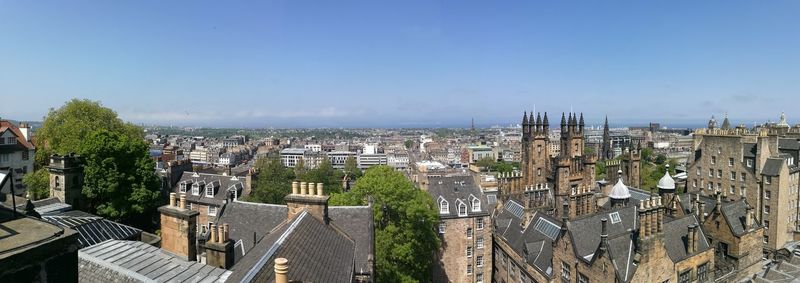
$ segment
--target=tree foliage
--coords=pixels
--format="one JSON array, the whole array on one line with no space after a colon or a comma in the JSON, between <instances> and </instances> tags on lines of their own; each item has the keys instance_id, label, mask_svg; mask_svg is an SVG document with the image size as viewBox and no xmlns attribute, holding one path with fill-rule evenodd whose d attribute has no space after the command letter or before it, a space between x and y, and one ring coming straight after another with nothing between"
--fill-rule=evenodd
<instances>
[{"instance_id":1,"label":"tree foliage","mask_svg":"<svg viewBox=\"0 0 800 283\"><path fill-rule=\"evenodd\" d=\"M349 176L354 179L360 178L363 174L362 170L358 167L357 159L353 156L351 156L346 159L344 170L346 174L347 173L351 175Z\"/></svg>"},{"instance_id":2,"label":"tree foliage","mask_svg":"<svg viewBox=\"0 0 800 283\"><path fill-rule=\"evenodd\" d=\"M349 192L333 195L330 200L331 205L366 205L368 196L373 199L373 210L376 227L376 260L377 277L380 282L421 282L430 281L430 270L433 263L433 253L438 249L439 241L435 228L438 222L438 214L433 201L428 194L418 189L401 173L387 166L375 166L366 171L364 175Z\"/></svg>"},{"instance_id":3,"label":"tree foliage","mask_svg":"<svg viewBox=\"0 0 800 283\"><path fill-rule=\"evenodd\" d=\"M146 227L152 224L152 220L142 216L153 216L155 209L160 204L159 193L160 184L158 178L154 173L155 163L149 156L148 146L141 138L131 137L123 133L113 132L106 130L99 130L90 133L84 140L79 151L83 156L85 161L84 172L84 184L82 192L84 197L81 208L113 220L139 224L138 227Z\"/></svg>"},{"instance_id":4,"label":"tree foliage","mask_svg":"<svg viewBox=\"0 0 800 283\"><path fill-rule=\"evenodd\" d=\"M41 169L24 175L23 182L26 186L27 191L29 192L30 196L33 200L43 199L49 197L49 172L45 169Z\"/></svg>"},{"instance_id":5,"label":"tree foliage","mask_svg":"<svg viewBox=\"0 0 800 283\"><path fill-rule=\"evenodd\" d=\"M324 158L320 164L315 168L307 171L301 176L298 179L305 182L324 183L324 194L329 195L336 193L341 192L341 180L344 174L341 170L336 170L328 159Z\"/></svg>"},{"instance_id":6,"label":"tree foliage","mask_svg":"<svg viewBox=\"0 0 800 283\"><path fill-rule=\"evenodd\" d=\"M283 204L285 196L291 192L291 182L296 177L291 168L285 168L279 158L261 158L256 161L255 166L257 171L257 175L253 184L251 196L247 197L249 201L276 204Z\"/></svg>"}]
</instances>

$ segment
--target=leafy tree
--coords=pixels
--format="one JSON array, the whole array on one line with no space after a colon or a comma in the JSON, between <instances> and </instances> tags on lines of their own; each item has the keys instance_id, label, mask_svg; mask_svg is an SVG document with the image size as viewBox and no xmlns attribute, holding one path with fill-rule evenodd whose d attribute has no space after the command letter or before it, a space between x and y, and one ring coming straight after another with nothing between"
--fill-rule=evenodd
<instances>
[{"instance_id":1,"label":"leafy tree","mask_svg":"<svg viewBox=\"0 0 800 283\"><path fill-rule=\"evenodd\" d=\"M303 178L303 177L307 171L307 170L304 159L301 157L296 163L293 171L296 177L299 179Z\"/></svg>"},{"instance_id":2,"label":"leafy tree","mask_svg":"<svg viewBox=\"0 0 800 283\"><path fill-rule=\"evenodd\" d=\"M37 130L35 142L37 147L36 158L37 165L46 166L50 155L54 153L61 154L72 152L78 153L86 138L92 131L105 130L122 134L132 138L138 138L142 139L144 135L141 129L132 124L123 122L113 110L102 106L100 102L88 100L72 99L57 109L51 109L44 119L42 127Z\"/></svg>"},{"instance_id":3,"label":"leafy tree","mask_svg":"<svg viewBox=\"0 0 800 283\"><path fill-rule=\"evenodd\" d=\"M335 193L341 192L341 180L343 176L343 172L335 169L327 158L324 158L317 168L309 170L303 175L299 177L300 181L319 183L324 183L324 194L329 195Z\"/></svg>"},{"instance_id":4,"label":"leafy tree","mask_svg":"<svg viewBox=\"0 0 800 283\"><path fill-rule=\"evenodd\" d=\"M430 270L433 263L433 252L437 250L439 245L439 239L435 227L438 222L438 212L432 198L426 193L418 189L401 173L387 166L375 166L366 171L364 176L358 180L353 188L348 192L333 195L330 200L331 205L366 205L368 196L373 198L373 210L376 227L375 235L376 243L376 259L377 279L381 282L421 282L430 281Z\"/></svg>"},{"instance_id":5,"label":"leafy tree","mask_svg":"<svg viewBox=\"0 0 800 283\"><path fill-rule=\"evenodd\" d=\"M246 197L248 201L276 204L283 204L285 196L291 192L291 183L295 176L291 168L285 168L279 158L260 158L255 162L255 167L258 173L253 184L251 196Z\"/></svg>"},{"instance_id":6,"label":"leafy tree","mask_svg":"<svg viewBox=\"0 0 800 283\"><path fill-rule=\"evenodd\" d=\"M25 185L33 200L43 199L49 197L49 172L45 169L41 169L28 174L25 174L23 178L23 182Z\"/></svg>"},{"instance_id":7,"label":"leafy tree","mask_svg":"<svg viewBox=\"0 0 800 283\"><path fill-rule=\"evenodd\" d=\"M485 157L476 161L475 164L480 167L490 169L495 166L496 162L493 158L489 157Z\"/></svg>"},{"instance_id":8,"label":"leafy tree","mask_svg":"<svg viewBox=\"0 0 800 283\"><path fill-rule=\"evenodd\" d=\"M363 174L362 170L358 167L357 161L355 157L351 156L346 159L344 169L345 172L350 174L351 177L355 179L360 178Z\"/></svg>"},{"instance_id":9,"label":"leafy tree","mask_svg":"<svg viewBox=\"0 0 800 283\"><path fill-rule=\"evenodd\" d=\"M407 139L404 143L406 149L411 149L414 143L414 141L410 139Z\"/></svg>"},{"instance_id":10,"label":"leafy tree","mask_svg":"<svg viewBox=\"0 0 800 283\"><path fill-rule=\"evenodd\" d=\"M641 151L641 156L642 160L651 161L652 161L653 151L651 148L643 148Z\"/></svg>"},{"instance_id":11,"label":"leafy tree","mask_svg":"<svg viewBox=\"0 0 800 283\"><path fill-rule=\"evenodd\" d=\"M663 165L667 160L667 159L666 155L662 154L658 154L655 160L655 163L661 165Z\"/></svg>"},{"instance_id":12,"label":"leafy tree","mask_svg":"<svg viewBox=\"0 0 800 283\"><path fill-rule=\"evenodd\" d=\"M601 179L606 177L606 165L605 161L598 161L595 166L596 179L600 180Z\"/></svg>"},{"instance_id":13,"label":"leafy tree","mask_svg":"<svg viewBox=\"0 0 800 283\"><path fill-rule=\"evenodd\" d=\"M160 204L159 197L160 184L158 178L154 173L155 162L149 157L148 145L140 138L106 130L99 130L91 133L84 140L79 151L85 159L84 172L84 184L82 192L84 198L80 205L81 209L92 212L110 219L138 225L138 227L148 227L153 224L155 208Z\"/></svg>"},{"instance_id":14,"label":"leafy tree","mask_svg":"<svg viewBox=\"0 0 800 283\"><path fill-rule=\"evenodd\" d=\"M493 171L504 173L511 172L515 169L515 167L514 163L508 162L496 162L491 168L492 172Z\"/></svg>"}]
</instances>

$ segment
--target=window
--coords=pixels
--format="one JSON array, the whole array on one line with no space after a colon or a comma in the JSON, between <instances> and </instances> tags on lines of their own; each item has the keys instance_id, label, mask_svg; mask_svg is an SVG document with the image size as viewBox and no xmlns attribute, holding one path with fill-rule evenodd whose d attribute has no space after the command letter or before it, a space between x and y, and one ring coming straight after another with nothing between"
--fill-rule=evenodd
<instances>
[{"instance_id":1,"label":"window","mask_svg":"<svg viewBox=\"0 0 800 283\"><path fill-rule=\"evenodd\" d=\"M733 166L734 162L734 158L729 158L728 162L728 166Z\"/></svg>"},{"instance_id":2,"label":"window","mask_svg":"<svg viewBox=\"0 0 800 283\"><path fill-rule=\"evenodd\" d=\"M717 183L716 185L716 189L719 190L721 190L721 183Z\"/></svg>"},{"instance_id":3,"label":"window","mask_svg":"<svg viewBox=\"0 0 800 283\"><path fill-rule=\"evenodd\" d=\"M444 234L446 229L446 223L444 222L440 222L439 225L439 232L440 234Z\"/></svg>"},{"instance_id":4,"label":"window","mask_svg":"<svg viewBox=\"0 0 800 283\"><path fill-rule=\"evenodd\" d=\"M711 163L712 165L716 163L716 156L711 156Z\"/></svg>"},{"instance_id":5,"label":"window","mask_svg":"<svg viewBox=\"0 0 800 283\"><path fill-rule=\"evenodd\" d=\"M483 230L484 226L483 218L476 218L476 229L479 230Z\"/></svg>"},{"instance_id":6,"label":"window","mask_svg":"<svg viewBox=\"0 0 800 283\"><path fill-rule=\"evenodd\" d=\"M752 167L753 165L753 160L749 159L746 161L746 166L748 167Z\"/></svg>"},{"instance_id":7,"label":"window","mask_svg":"<svg viewBox=\"0 0 800 283\"><path fill-rule=\"evenodd\" d=\"M721 178L722 174L722 170L718 169L717 172L717 178Z\"/></svg>"},{"instance_id":8,"label":"window","mask_svg":"<svg viewBox=\"0 0 800 283\"><path fill-rule=\"evenodd\" d=\"M747 181L746 180L746 175L745 173L741 173L740 176L740 180L743 182Z\"/></svg>"},{"instance_id":9,"label":"window","mask_svg":"<svg viewBox=\"0 0 800 283\"><path fill-rule=\"evenodd\" d=\"M468 239L471 239L473 237L473 233L472 228L467 228L466 231L466 235Z\"/></svg>"},{"instance_id":10,"label":"window","mask_svg":"<svg viewBox=\"0 0 800 283\"><path fill-rule=\"evenodd\" d=\"M192 194L195 195L199 195L199 184L194 184L192 187Z\"/></svg>"},{"instance_id":11,"label":"window","mask_svg":"<svg viewBox=\"0 0 800 283\"><path fill-rule=\"evenodd\" d=\"M589 279L587 277L580 273L578 273L578 283L588 283L589 281Z\"/></svg>"},{"instance_id":12,"label":"window","mask_svg":"<svg viewBox=\"0 0 800 283\"><path fill-rule=\"evenodd\" d=\"M614 212L609 214L609 218L611 219L611 223L614 224L621 222L621 218L620 217L619 212Z\"/></svg>"},{"instance_id":13,"label":"window","mask_svg":"<svg viewBox=\"0 0 800 283\"><path fill-rule=\"evenodd\" d=\"M5 144L5 139L1 138L0 139L0 144Z\"/></svg>"},{"instance_id":14,"label":"window","mask_svg":"<svg viewBox=\"0 0 800 283\"><path fill-rule=\"evenodd\" d=\"M481 203L479 199L474 197L473 196L472 203L472 211L475 212L480 212L481 210Z\"/></svg>"},{"instance_id":15,"label":"window","mask_svg":"<svg viewBox=\"0 0 800 283\"><path fill-rule=\"evenodd\" d=\"M764 194L764 198L766 199L770 199L771 195L771 191L767 190L765 190Z\"/></svg>"},{"instance_id":16,"label":"window","mask_svg":"<svg viewBox=\"0 0 800 283\"><path fill-rule=\"evenodd\" d=\"M746 187L742 187L740 191L740 195L743 196L747 195L746 194Z\"/></svg>"},{"instance_id":17,"label":"window","mask_svg":"<svg viewBox=\"0 0 800 283\"><path fill-rule=\"evenodd\" d=\"M713 190L713 184L714 183L710 182L708 184L708 190Z\"/></svg>"},{"instance_id":18,"label":"window","mask_svg":"<svg viewBox=\"0 0 800 283\"><path fill-rule=\"evenodd\" d=\"M478 249L482 249L484 248L484 244L483 237L478 237L476 241L476 248Z\"/></svg>"},{"instance_id":19,"label":"window","mask_svg":"<svg viewBox=\"0 0 800 283\"><path fill-rule=\"evenodd\" d=\"M483 275L484 274L480 273L476 275L476 282L479 283L483 283Z\"/></svg>"},{"instance_id":20,"label":"window","mask_svg":"<svg viewBox=\"0 0 800 283\"><path fill-rule=\"evenodd\" d=\"M769 228L769 221L765 220L764 223L764 228L768 230Z\"/></svg>"},{"instance_id":21,"label":"window","mask_svg":"<svg viewBox=\"0 0 800 283\"><path fill-rule=\"evenodd\" d=\"M476 255L476 267L483 267L483 257L482 255L478 255L477 257Z\"/></svg>"},{"instance_id":22,"label":"window","mask_svg":"<svg viewBox=\"0 0 800 283\"><path fill-rule=\"evenodd\" d=\"M771 182L771 176L766 176L765 181L766 184L770 184Z\"/></svg>"},{"instance_id":23,"label":"window","mask_svg":"<svg viewBox=\"0 0 800 283\"><path fill-rule=\"evenodd\" d=\"M538 169L537 170L537 176L541 176L541 171L542 173L541 168L540 168Z\"/></svg>"},{"instance_id":24,"label":"window","mask_svg":"<svg viewBox=\"0 0 800 283\"><path fill-rule=\"evenodd\" d=\"M181 193L185 193L186 191L186 185L188 185L184 182L183 182L181 183L180 184L180 191Z\"/></svg>"},{"instance_id":25,"label":"window","mask_svg":"<svg viewBox=\"0 0 800 283\"><path fill-rule=\"evenodd\" d=\"M561 273L562 281L565 282L570 282L570 267L568 264L568 263L562 261L561 266L562 268Z\"/></svg>"},{"instance_id":26,"label":"window","mask_svg":"<svg viewBox=\"0 0 800 283\"><path fill-rule=\"evenodd\" d=\"M768 244L769 240L769 236L764 235L763 238L763 242L766 244Z\"/></svg>"},{"instance_id":27,"label":"window","mask_svg":"<svg viewBox=\"0 0 800 283\"><path fill-rule=\"evenodd\" d=\"M449 214L449 204L446 200L442 199L439 202L440 214Z\"/></svg>"},{"instance_id":28,"label":"window","mask_svg":"<svg viewBox=\"0 0 800 283\"><path fill-rule=\"evenodd\" d=\"M696 188L697 186L697 181L695 178L692 183L693 187Z\"/></svg>"},{"instance_id":29,"label":"window","mask_svg":"<svg viewBox=\"0 0 800 283\"><path fill-rule=\"evenodd\" d=\"M731 181L735 181L736 179L736 173L734 172L730 172L730 179Z\"/></svg>"},{"instance_id":30,"label":"window","mask_svg":"<svg viewBox=\"0 0 800 283\"><path fill-rule=\"evenodd\" d=\"M714 171L713 169L709 169L708 177L709 175L709 177L713 177Z\"/></svg>"},{"instance_id":31,"label":"window","mask_svg":"<svg viewBox=\"0 0 800 283\"><path fill-rule=\"evenodd\" d=\"M29 152L27 151L22 151L22 160L29 160Z\"/></svg>"},{"instance_id":32,"label":"window","mask_svg":"<svg viewBox=\"0 0 800 283\"><path fill-rule=\"evenodd\" d=\"M764 213L766 214L770 213L770 207L769 205L765 205L764 208Z\"/></svg>"},{"instance_id":33,"label":"window","mask_svg":"<svg viewBox=\"0 0 800 283\"><path fill-rule=\"evenodd\" d=\"M467 208L465 203L461 202L458 206L458 216L467 216Z\"/></svg>"},{"instance_id":34,"label":"window","mask_svg":"<svg viewBox=\"0 0 800 283\"><path fill-rule=\"evenodd\" d=\"M214 189L213 185L208 185L206 186L205 195L208 197L213 197L214 193Z\"/></svg>"},{"instance_id":35,"label":"window","mask_svg":"<svg viewBox=\"0 0 800 283\"><path fill-rule=\"evenodd\" d=\"M685 271L680 273L678 277L678 282L681 283L687 283L691 282L691 270L687 270Z\"/></svg>"},{"instance_id":36,"label":"window","mask_svg":"<svg viewBox=\"0 0 800 283\"><path fill-rule=\"evenodd\" d=\"M701 175L701 167L697 167L696 171L696 175L699 176Z\"/></svg>"},{"instance_id":37,"label":"window","mask_svg":"<svg viewBox=\"0 0 800 283\"><path fill-rule=\"evenodd\" d=\"M9 160L9 154L0 154L0 162L8 162Z\"/></svg>"},{"instance_id":38,"label":"window","mask_svg":"<svg viewBox=\"0 0 800 283\"><path fill-rule=\"evenodd\" d=\"M16 140L16 138L14 137L8 137L7 140L7 144L12 144L12 145L17 143Z\"/></svg>"},{"instance_id":39,"label":"window","mask_svg":"<svg viewBox=\"0 0 800 283\"><path fill-rule=\"evenodd\" d=\"M211 216L216 216L217 212L217 207L213 206L209 206L208 209L208 215Z\"/></svg>"},{"instance_id":40,"label":"window","mask_svg":"<svg viewBox=\"0 0 800 283\"><path fill-rule=\"evenodd\" d=\"M468 274L472 274L473 273L473 269L471 264L469 264L467 265L467 269L466 273Z\"/></svg>"},{"instance_id":41,"label":"window","mask_svg":"<svg viewBox=\"0 0 800 283\"><path fill-rule=\"evenodd\" d=\"M729 193L733 195L735 194L735 186L731 185L729 189Z\"/></svg>"},{"instance_id":42,"label":"window","mask_svg":"<svg viewBox=\"0 0 800 283\"><path fill-rule=\"evenodd\" d=\"M468 257L472 257L473 253L473 250L471 246L468 246L466 249L466 256Z\"/></svg>"}]
</instances>

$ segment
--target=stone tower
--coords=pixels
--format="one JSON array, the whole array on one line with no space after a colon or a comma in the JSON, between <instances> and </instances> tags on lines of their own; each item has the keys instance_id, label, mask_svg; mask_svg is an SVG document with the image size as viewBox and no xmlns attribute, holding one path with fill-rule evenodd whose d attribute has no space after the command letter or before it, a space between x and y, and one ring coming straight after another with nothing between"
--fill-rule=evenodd
<instances>
[{"instance_id":1,"label":"stone tower","mask_svg":"<svg viewBox=\"0 0 800 283\"><path fill-rule=\"evenodd\" d=\"M77 206L80 200L83 183L83 171L82 158L73 153L64 156L54 155L50 156L50 163L48 167L50 183L50 196L57 198L62 202L73 206Z\"/></svg>"},{"instance_id":2,"label":"stone tower","mask_svg":"<svg viewBox=\"0 0 800 283\"><path fill-rule=\"evenodd\" d=\"M552 170L550 163L551 159L549 151L549 121L546 111L543 117L540 112L534 117L532 112L529 120L526 114L523 118L522 158L521 167L523 174L523 186L534 187L538 185L542 187L547 183L547 178Z\"/></svg>"},{"instance_id":3,"label":"stone tower","mask_svg":"<svg viewBox=\"0 0 800 283\"><path fill-rule=\"evenodd\" d=\"M561 149L560 155L554 159L556 168L554 176L554 191L555 203L568 203L566 207L556 206L555 215L567 215L570 220L579 216L594 213L596 209L596 201L594 197L593 187L595 179L595 164L597 159L595 155L589 156L584 156L584 122L583 115L578 119L577 114L570 113L568 120L562 113L560 145ZM565 214L564 209L569 209Z\"/></svg>"}]
</instances>

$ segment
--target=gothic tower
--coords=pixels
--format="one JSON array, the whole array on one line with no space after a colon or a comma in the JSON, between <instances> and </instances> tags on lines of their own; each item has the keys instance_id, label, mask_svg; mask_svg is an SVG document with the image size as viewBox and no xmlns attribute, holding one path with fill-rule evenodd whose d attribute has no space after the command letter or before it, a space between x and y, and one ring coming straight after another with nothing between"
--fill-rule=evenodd
<instances>
[{"instance_id":1,"label":"gothic tower","mask_svg":"<svg viewBox=\"0 0 800 283\"><path fill-rule=\"evenodd\" d=\"M601 156L600 155L601 160L609 160L614 158L613 153L613 151L611 147L611 142L609 128L608 119L606 115L604 126L603 135L603 142Z\"/></svg>"},{"instance_id":2,"label":"gothic tower","mask_svg":"<svg viewBox=\"0 0 800 283\"><path fill-rule=\"evenodd\" d=\"M584 129L585 125L582 113L579 119L576 114L570 113L568 119L562 114L560 145L561 143L561 151L559 156L555 158L556 169L554 176L554 186L553 193L555 203L567 203L567 207L555 206L555 215L566 215L571 219L584 215L594 213L596 209L593 188L595 177L595 164L597 159L596 155L584 156ZM564 209L569 209L565 214Z\"/></svg>"}]
</instances>

